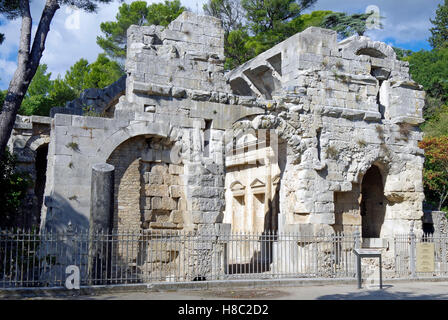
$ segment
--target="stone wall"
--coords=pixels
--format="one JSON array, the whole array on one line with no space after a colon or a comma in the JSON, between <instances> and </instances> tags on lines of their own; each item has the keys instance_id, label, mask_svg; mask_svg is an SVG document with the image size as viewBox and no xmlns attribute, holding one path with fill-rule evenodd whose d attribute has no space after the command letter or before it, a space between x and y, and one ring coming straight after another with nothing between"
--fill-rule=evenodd
<instances>
[{"instance_id":1,"label":"stone wall","mask_svg":"<svg viewBox=\"0 0 448 320\"><path fill-rule=\"evenodd\" d=\"M201 235L223 228L222 222L231 223L233 231L321 233L366 231L363 245L382 248L390 262L394 255L390 240L395 234L408 233L412 224L418 233L422 232L422 203L424 198L422 181L423 151L417 146L423 135L418 127L422 120L425 92L410 77L408 63L397 60L392 47L357 35L338 43L336 32L314 27L297 34L228 73L224 73L224 32L218 19L185 12L168 26L131 26L128 30L126 69L125 90L98 107L110 110L104 117L85 117L71 111L64 115L56 108L51 125L44 204L41 216L41 229L64 229L69 222L80 227L88 227L90 211L90 185L92 164L107 162L115 166L114 229L165 234L166 239L179 232L198 231L199 247L186 245L184 254L194 258L183 264L185 268L210 270L210 258L223 247L214 248L200 241ZM180 248L166 248L166 255L158 260L151 259L151 237L147 246L129 258L138 268L180 264ZM22 120L15 130L20 133L11 140L15 152L22 152L26 130L40 127L38 123L31 125ZM86 91L79 101L92 104L103 100L98 92ZM257 254L253 252L246 256L238 257L236 263L245 263ZM294 255L307 250L295 244L288 249ZM377 170L376 179L369 178L370 170ZM381 219L369 219L378 213L380 207ZM325 265L330 253L318 263ZM372 223L376 225L375 232L369 229Z\"/></svg>"},{"instance_id":2,"label":"stone wall","mask_svg":"<svg viewBox=\"0 0 448 320\"><path fill-rule=\"evenodd\" d=\"M15 225L16 227L30 228L38 226L40 222L40 210L43 200L43 191L45 184L45 175L47 159L47 151L50 138L50 129L51 119L47 117L35 116L22 116L18 115L15 122L11 136L8 142L8 147L10 151L16 158L18 171L29 175L31 182L24 200L22 201Z\"/></svg>"},{"instance_id":3,"label":"stone wall","mask_svg":"<svg viewBox=\"0 0 448 320\"><path fill-rule=\"evenodd\" d=\"M385 215L380 237L390 237L394 234L408 231L412 220L421 232L422 202L424 198L422 180L423 152L417 144L423 137L417 125L423 121L422 114L425 94L420 86L410 79L407 63L397 60L393 49L386 44L355 36L338 43L336 32L317 28L310 28L288 39L227 74L232 92L255 97L267 106L269 114L252 117L248 127L253 130L262 129L272 129L288 144L287 161L280 184L281 204L280 215L284 215L284 225L290 230L323 230L332 231L328 227L350 230L361 227L361 219L354 217L360 213L360 202L356 195L361 189L364 175L373 165L379 168L383 179ZM351 212L353 219L345 214L346 219L341 219L340 212ZM335 205L335 192L338 198Z\"/></svg>"},{"instance_id":4,"label":"stone wall","mask_svg":"<svg viewBox=\"0 0 448 320\"><path fill-rule=\"evenodd\" d=\"M65 114L82 115L88 111L96 113L106 117L112 117L114 112L114 108L120 96L124 95L126 84L126 76L123 76L115 82L104 88L92 88L84 90L80 95L80 97L66 103L65 106L51 108L50 117L54 117L55 114L60 113Z\"/></svg>"},{"instance_id":5,"label":"stone wall","mask_svg":"<svg viewBox=\"0 0 448 320\"><path fill-rule=\"evenodd\" d=\"M48 174L50 178L45 191L47 201L42 212L42 228L53 227L58 228L71 221L86 227L89 215L91 166L96 163L109 162L116 165L117 227L123 220L123 227L128 228L199 229L221 222L224 205L224 132L237 120L252 114L262 114L265 110L253 99L238 99L226 85L223 69L223 32L218 19L202 17L186 12L167 27L131 27L128 31L128 48L126 93L115 106L113 118L89 117L55 114L51 136ZM172 77L172 81L165 81L167 73ZM162 176L163 183L155 183ZM206 41L199 45L198 41Z\"/></svg>"}]
</instances>

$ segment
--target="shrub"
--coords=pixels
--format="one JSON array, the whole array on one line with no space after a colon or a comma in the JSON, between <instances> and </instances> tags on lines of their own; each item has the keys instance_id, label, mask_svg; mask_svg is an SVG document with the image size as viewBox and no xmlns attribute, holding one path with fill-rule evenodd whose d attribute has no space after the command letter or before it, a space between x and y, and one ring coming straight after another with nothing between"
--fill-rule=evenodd
<instances>
[{"instance_id":1,"label":"shrub","mask_svg":"<svg viewBox=\"0 0 448 320\"><path fill-rule=\"evenodd\" d=\"M7 149L2 157L0 155L0 226L5 227L9 227L14 225L15 219L18 213L22 202L31 183L31 177L27 174L17 172L16 167L16 159Z\"/></svg>"}]
</instances>

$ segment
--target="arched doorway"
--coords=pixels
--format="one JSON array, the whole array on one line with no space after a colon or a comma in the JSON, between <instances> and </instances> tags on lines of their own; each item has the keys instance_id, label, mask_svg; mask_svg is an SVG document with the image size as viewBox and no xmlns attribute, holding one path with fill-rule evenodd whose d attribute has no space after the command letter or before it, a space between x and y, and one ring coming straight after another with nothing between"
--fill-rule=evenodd
<instances>
[{"instance_id":1,"label":"arched doorway","mask_svg":"<svg viewBox=\"0 0 448 320\"><path fill-rule=\"evenodd\" d=\"M48 144L46 143L40 146L36 149L35 158L35 175L34 194L36 198L37 203L30 221L28 221L28 226L40 226L40 214L43 202L45 186L46 182L47 160L48 152Z\"/></svg>"},{"instance_id":2,"label":"arched doorway","mask_svg":"<svg viewBox=\"0 0 448 320\"><path fill-rule=\"evenodd\" d=\"M381 233L381 228L383 224L385 216L386 200L384 196L384 189L382 176L378 167L374 165L366 172L363 178L361 191L362 197L360 210L362 219L362 238L379 238Z\"/></svg>"}]
</instances>

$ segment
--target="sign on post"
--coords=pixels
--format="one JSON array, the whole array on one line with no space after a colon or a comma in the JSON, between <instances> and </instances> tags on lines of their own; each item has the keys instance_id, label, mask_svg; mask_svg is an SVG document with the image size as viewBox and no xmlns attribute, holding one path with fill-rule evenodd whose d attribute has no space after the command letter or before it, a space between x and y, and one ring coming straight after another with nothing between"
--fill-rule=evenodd
<instances>
[{"instance_id":1,"label":"sign on post","mask_svg":"<svg viewBox=\"0 0 448 320\"><path fill-rule=\"evenodd\" d=\"M435 268L434 265L435 265L434 261L435 249L434 243L425 242L421 242L416 244L416 271L419 272L434 272Z\"/></svg>"}]
</instances>

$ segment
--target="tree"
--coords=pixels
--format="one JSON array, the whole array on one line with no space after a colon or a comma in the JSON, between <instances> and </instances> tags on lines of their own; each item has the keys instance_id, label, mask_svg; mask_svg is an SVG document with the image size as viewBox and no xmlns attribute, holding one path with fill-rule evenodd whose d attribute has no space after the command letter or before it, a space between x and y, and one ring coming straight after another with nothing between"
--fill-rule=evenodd
<instances>
[{"instance_id":1,"label":"tree","mask_svg":"<svg viewBox=\"0 0 448 320\"><path fill-rule=\"evenodd\" d=\"M427 190L426 194L428 201L436 204L437 210L441 210L443 206L448 198L448 136L444 136L440 137L426 137L419 143L419 147L425 150L425 162L423 175L424 179L424 184Z\"/></svg>"},{"instance_id":2,"label":"tree","mask_svg":"<svg viewBox=\"0 0 448 320\"><path fill-rule=\"evenodd\" d=\"M430 44L434 49L446 47L448 43L448 0L444 0L444 4L439 4L436 12L436 16L434 20L430 19L430 22L435 26L430 29L431 36L428 40Z\"/></svg>"},{"instance_id":3,"label":"tree","mask_svg":"<svg viewBox=\"0 0 448 320\"><path fill-rule=\"evenodd\" d=\"M64 79L65 83L78 95L85 89L85 78L87 74L88 74L90 70L88 61L82 58L76 62L66 73Z\"/></svg>"},{"instance_id":4,"label":"tree","mask_svg":"<svg viewBox=\"0 0 448 320\"><path fill-rule=\"evenodd\" d=\"M82 58L79 60L66 72L63 83L58 84L60 92L63 90L68 90L67 87L72 89L77 97L80 95L83 90L90 88L103 88L118 80L124 73L118 63L107 58L105 54L99 54L96 61L90 64L87 60Z\"/></svg>"},{"instance_id":5,"label":"tree","mask_svg":"<svg viewBox=\"0 0 448 320\"><path fill-rule=\"evenodd\" d=\"M310 14L304 14L289 21L287 21L277 25L275 29L265 31L253 36L249 35L248 27L243 27L239 29L231 31L225 39L225 52L226 58L225 69L232 69L274 46L282 41L299 32L303 31L307 28L313 26L320 26L325 16L333 12L331 11L315 11Z\"/></svg>"},{"instance_id":6,"label":"tree","mask_svg":"<svg viewBox=\"0 0 448 320\"><path fill-rule=\"evenodd\" d=\"M203 9L206 14L221 19L223 23L223 27L227 36L231 31L242 28L245 12L241 5L241 0L208 0L208 2L203 5Z\"/></svg>"},{"instance_id":7,"label":"tree","mask_svg":"<svg viewBox=\"0 0 448 320\"><path fill-rule=\"evenodd\" d=\"M103 88L111 84L119 79L124 73L117 62L109 60L105 54L99 54L96 61L89 65L88 68L89 69L84 76L84 80L83 89L92 88Z\"/></svg>"},{"instance_id":8,"label":"tree","mask_svg":"<svg viewBox=\"0 0 448 320\"><path fill-rule=\"evenodd\" d=\"M90 88L103 88L118 80L123 74L118 63L110 60L104 54L100 54L95 62L89 64L87 60L81 59L74 64L66 73L64 79L59 76L54 80L50 79L52 73L47 73L47 64L40 65L29 87L18 113L24 115L34 115L49 116L51 108L59 106L64 106L66 102L76 99L80 95L83 90Z\"/></svg>"},{"instance_id":9,"label":"tree","mask_svg":"<svg viewBox=\"0 0 448 320\"><path fill-rule=\"evenodd\" d=\"M448 98L448 81L447 77L448 71L448 48L441 48L437 50L427 51L421 50L404 59L410 63L410 72L414 80L422 85L427 93L433 97L441 99L445 103Z\"/></svg>"},{"instance_id":10,"label":"tree","mask_svg":"<svg viewBox=\"0 0 448 320\"><path fill-rule=\"evenodd\" d=\"M15 220L15 216L18 212L22 201L26 195L27 189L30 183L30 177L16 171L16 158L6 149L4 153L0 157L0 190L3 190L0 193L0 225L8 227L14 225Z\"/></svg>"},{"instance_id":11,"label":"tree","mask_svg":"<svg viewBox=\"0 0 448 320\"><path fill-rule=\"evenodd\" d=\"M48 94L52 86L52 82L50 79L52 73L47 73L47 64L39 65L39 66L33 79L31 82L24 99L18 112L19 114L26 115L35 115L48 116L51 108L52 107L50 97L49 99Z\"/></svg>"},{"instance_id":12,"label":"tree","mask_svg":"<svg viewBox=\"0 0 448 320\"><path fill-rule=\"evenodd\" d=\"M396 54L397 59L401 60L405 60L404 59L411 56L414 52L412 50L399 48L397 47L392 47L394 50Z\"/></svg>"},{"instance_id":13,"label":"tree","mask_svg":"<svg viewBox=\"0 0 448 320\"><path fill-rule=\"evenodd\" d=\"M228 70L232 69L238 66L251 59L255 56L254 50L248 47L247 44L250 38L249 34L245 29L241 28L236 30L231 31L225 39L225 53L226 59L224 67Z\"/></svg>"},{"instance_id":14,"label":"tree","mask_svg":"<svg viewBox=\"0 0 448 320\"><path fill-rule=\"evenodd\" d=\"M54 16L60 6L69 4L89 12L94 12L97 8L96 2L107 3L113 0L46 0L40 19L33 37L32 36L32 19L29 0L14 0L10 1L2 1L0 7L0 13L9 18L21 17L22 18L18 55L17 68L10 83L0 114L0 156L5 152L6 146L13 128L17 113L21 105L30 84L37 70L43 53L45 49L45 45L50 26Z\"/></svg>"},{"instance_id":15,"label":"tree","mask_svg":"<svg viewBox=\"0 0 448 320\"><path fill-rule=\"evenodd\" d=\"M434 111L432 115L426 122L422 124L422 128L424 132L426 137L433 137L448 136L448 105L443 105Z\"/></svg>"},{"instance_id":16,"label":"tree","mask_svg":"<svg viewBox=\"0 0 448 320\"><path fill-rule=\"evenodd\" d=\"M374 13L356 14L348 15L345 13L338 12L334 12L326 16L323 20L321 26L324 28L335 30L338 34L341 39L349 37L356 34L360 36L363 36L367 29L367 25L366 20Z\"/></svg>"},{"instance_id":17,"label":"tree","mask_svg":"<svg viewBox=\"0 0 448 320\"><path fill-rule=\"evenodd\" d=\"M258 34L269 30L273 30L282 23L293 19L301 15L302 12L314 5L317 0L241 0L241 5L246 11L246 17L249 22L249 27L254 34Z\"/></svg>"},{"instance_id":18,"label":"tree","mask_svg":"<svg viewBox=\"0 0 448 320\"><path fill-rule=\"evenodd\" d=\"M7 91L5 90L1 91L3 90L0 90L0 105L2 105L4 101L5 97L7 93Z\"/></svg>"},{"instance_id":19,"label":"tree","mask_svg":"<svg viewBox=\"0 0 448 320\"><path fill-rule=\"evenodd\" d=\"M124 60L126 56L127 29L132 25L159 25L166 26L180 15L186 8L182 6L179 0L170 1L166 0L164 3L155 3L148 6L146 1L136 1L129 4L125 3L119 7L119 11L116 16L116 21L103 22L100 26L101 30L104 36L97 36L97 43L105 52L109 57L120 62Z\"/></svg>"}]
</instances>

